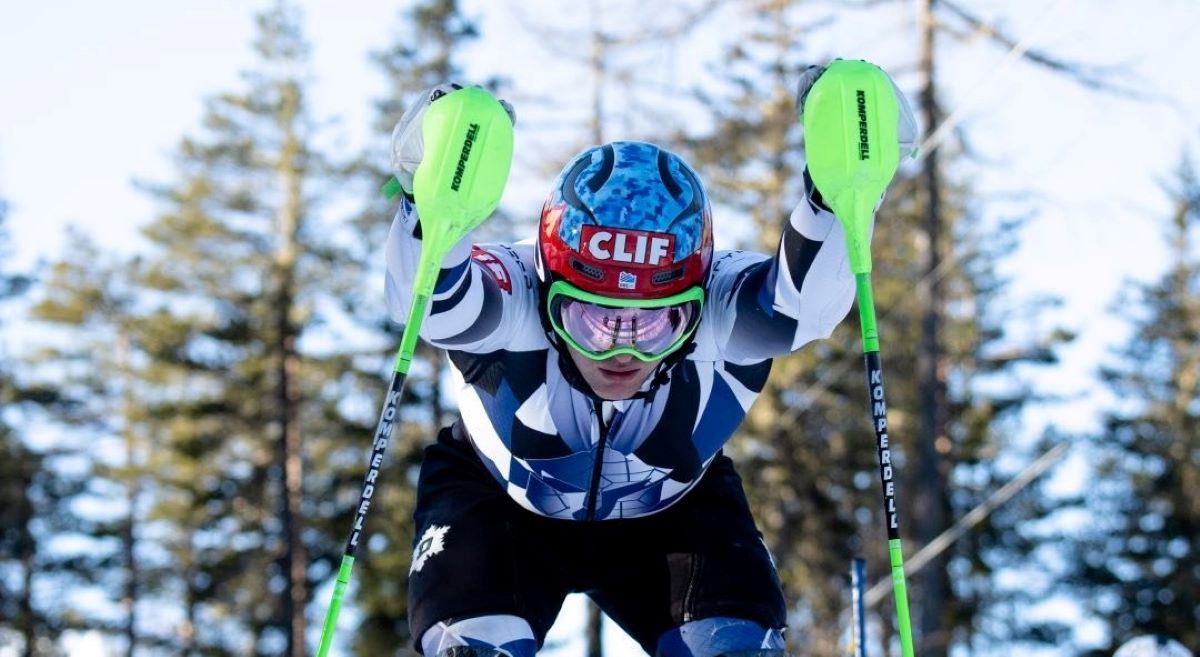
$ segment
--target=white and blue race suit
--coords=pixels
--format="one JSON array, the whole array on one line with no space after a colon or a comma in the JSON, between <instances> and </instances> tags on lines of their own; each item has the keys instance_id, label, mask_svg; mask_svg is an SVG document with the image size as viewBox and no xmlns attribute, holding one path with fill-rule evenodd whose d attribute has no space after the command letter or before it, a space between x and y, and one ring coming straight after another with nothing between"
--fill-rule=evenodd
<instances>
[{"instance_id":1,"label":"white and blue race suit","mask_svg":"<svg viewBox=\"0 0 1200 657\"><path fill-rule=\"evenodd\" d=\"M651 377L633 400L603 401L573 385L560 366L560 356L543 327L533 242L473 245L469 236L456 245L444 261L420 336L448 352L457 386L460 414L474 449L500 486L522 507L542 516L579 520L632 518L655 513L679 501L698 480L723 444L728 441L765 384L773 358L794 352L813 340L828 337L852 306L855 286L849 266L843 230L833 214L808 198L790 214L774 257L743 251L718 251L714 255L706 302L691 351L664 377ZM404 201L392 224L387 249L386 297L392 319L406 322L420 245L417 211Z\"/></svg>"}]
</instances>

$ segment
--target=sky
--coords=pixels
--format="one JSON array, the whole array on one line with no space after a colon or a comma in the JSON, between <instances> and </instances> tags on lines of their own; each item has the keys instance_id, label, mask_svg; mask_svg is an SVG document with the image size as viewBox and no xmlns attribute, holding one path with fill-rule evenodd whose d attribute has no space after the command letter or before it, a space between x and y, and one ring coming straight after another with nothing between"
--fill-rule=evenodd
<instances>
[{"instance_id":1,"label":"sky","mask_svg":"<svg viewBox=\"0 0 1200 657\"><path fill-rule=\"evenodd\" d=\"M1161 188L1186 150L1195 153L1200 130L1200 91L1194 66L1200 59L1200 4L1192 0L1016 0L1003 4L1005 29L1062 57L1122 68L1110 79L1141 94L1141 100L1093 93L1051 74L1005 59L1005 52L975 37L953 45L938 74L947 96L942 101L969 139L973 155L953 173L992 199L982 214L987 221L1029 213L1017 255L1004 264L1012 299L1059 296L1063 305L1032 324L1013 323L1016 333L1062 324L1078 332L1078 339L1062 351L1062 365L1037 374L1038 388L1067 396L1068 402L1028 412L1023 431L1032 437L1048 424L1074 432L1096 429L1100 411L1116 402L1096 383L1095 370L1125 335L1125 318L1111 308L1125 280L1149 281L1166 268L1163 232L1169 206ZM137 227L153 218L154 205L133 181L170 181L170 153L183 135L197 133L205 96L241 89L238 72L251 64L252 12L267 5L265 1L207 0L18 3L0 0L0 196L10 204L8 227L18 268L58 255L67 223L81 226L107 247L124 253L138 248ZM382 80L367 59L367 51L388 44L400 4L374 0L340 3L303 0L307 32L314 49L316 115L338 118L331 131L348 154L357 151L368 135L369 101L383 91ZM837 55L890 63L902 89L915 90L911 2L873 13L826 10L839 24L811 36L807 48L816 60ZM502 44L489 40L472 49L468 69L481 77L499 73L515 79L515 95L538 93L525 80L553 79L556 93L573 93L548 66L536 39L521 38ZM521 34L509 1L467 3L471 14L487 17L496 34ZM544 192L545 174L522 172L505 202L533 207ZM682 53L662 75L686 78L697 64ZM518 103L517 151L532 144ZM544 3L520 3L530 15L551 16ZM972 2L980 14L993 16L996 3ZM1055 484L1065 491L1079 484L1060 474ZM20 329L2 339L20 344Z\"/></svg>"}]
</instances>

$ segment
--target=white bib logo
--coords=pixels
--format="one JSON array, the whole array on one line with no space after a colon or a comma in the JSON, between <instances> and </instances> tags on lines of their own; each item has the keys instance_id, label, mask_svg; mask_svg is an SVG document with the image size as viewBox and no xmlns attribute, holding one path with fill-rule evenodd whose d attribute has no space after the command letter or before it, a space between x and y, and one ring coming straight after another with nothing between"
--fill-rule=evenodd
<instances>
[{"instance_id":1,"label":"white bib logo","mask_svg":"<svg viewBox=\"0 0 1200 657\"><path fill-rule=\"evenodd\" d=\"M428 559L444 550L445 546L445 539L449 526L444 527L433 525L426 530L415 548L410 568L410 574L421 571Z\"/></svg>"},{"instance_id":2,"label":"white bib logo","mask_svg":"<svg viewBox=\"0 0 1200 657\"><path fill-rule=\"evenodd\" d=\"M672 261L673 253L673 236L668 234L600 228L587 226L581 237L588 254L597 261L610 261L632 265L655 266Z\"/></svg>"}]
</instances>

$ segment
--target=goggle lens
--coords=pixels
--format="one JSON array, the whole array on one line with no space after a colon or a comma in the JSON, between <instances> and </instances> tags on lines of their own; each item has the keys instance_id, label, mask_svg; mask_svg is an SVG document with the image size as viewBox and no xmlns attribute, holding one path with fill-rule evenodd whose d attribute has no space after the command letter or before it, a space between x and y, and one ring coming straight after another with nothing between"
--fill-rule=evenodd
<instances>
[{"instance_id":1,"label":"goggle lens","mask_svg":"<svg viewBox=\"0 0 1200 657\"><path fill-rule=\"evenodd\" d=\"M552 283L547 293L547 311L554 331L576 351L593 360L605 360L616 355L627 354L647 362L662 359L684 345L698 326L705 297L703 288L696 286L669 297L649 299L616 299L584 291L563 280Z\"/></svg>"},{"instance_id":2,"label":"goggle lens","mask_svg":"<svg viewBox=\"0 0 1200 657\"><path fill-rule=\"evenodd\" d=\"M645 355L656 356L671 348L690 328L692 319L698 311L698 303L690 302L657 308L616 308L563 297L557 311L563 330L583 349L595 354L607 352L622 347L629 347Z\"/></svg>"}]
</instances>

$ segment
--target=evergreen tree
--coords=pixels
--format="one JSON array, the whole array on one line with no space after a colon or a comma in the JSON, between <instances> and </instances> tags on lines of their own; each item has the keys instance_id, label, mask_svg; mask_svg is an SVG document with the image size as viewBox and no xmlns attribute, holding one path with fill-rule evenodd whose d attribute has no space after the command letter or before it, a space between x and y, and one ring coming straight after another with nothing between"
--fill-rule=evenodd
<instances>
[{"instance_id":1,"label":"evergreen tree","mask_svg":"<svg viewBox=\"0 0 1200 657\"><path fill-rule=\"evenodd\" d=\"M912 472L917 476L909 490L915 505L922 510L922 522L913 535L923 546L947 529L959 511L955 499L965 499L956 480L963 469L950 458L947 437L957 433L956 420L968 420L954 392L958 353L952 348L956 330L949 314L958 302L942 272L956 257L955 211L940 200L953 194L952 158L943 154L956 126L944 110L941 83L936 72L950 55L946 47L952 41L998 47L1029 65L1050 71L1089 89L1134 96L1121 84L1121 70L1073 61L1028 45L1019 35L1012 35L1001 19L984 18L954 0L922 0L917 3L918 72L921 81L915 107L928 134L920 167L918 193L923 197L917 257L924 263L915 291L921 307L918 357L913 371L918 392ZM945 657L954 641L970 644L976 631L984 625L981 605L964 601L962 566L951 564L952 554L934 558L910 583L923 605L914 615L914 627L920 638L919 651L931 657ZM1055 329L1027 345L1013 345L999 337L1001 372L987 366L976 371L1001 379L1014 362L1053 362L1052 346L1070 336ZM1020 518L1003 512L993 519L993 560L1021 564L1029 546L1019 545ZM1010 618L1008 626L1026 628L1013 631L1053 642L1051 628ZM1016 386L1015 405L985 403L981 408L998 408L1010 416L1033 399L1025 395L1027 386ZM996 607L1005 596L992 586L993 604L982 607ZM1012 591L1011 595L1023 597L1028 591ZM971 359L966 366L987 365ZM970 554L981 554L982 543ZM1014 524L1005 525L1005 518L1011 518Z\"/></svg>"},{"instance_id":2,"label":"evergreen tree","mask_svg":"<svg viewBox=\"0 0 1200 657\"><path fill-rule=\"evenodd\" d=\"M918 359L914 371L919 392L914 469L913 503L922 510L922 522L914 535L921 544L928 544L950 525L955 512L956 485L954 471L959 468L949 458L946 437L955 431L955 420L964 409L955 399L953 375L957 355L951 346L956 336L949 313L956 306L955 294L940 272L955 257L954 210L943 205L952 177L940 145L953 127L944 111L937 71L945 57L945 37L961 41L964 32L984 36L987 43L1017 54L1024 62L1047 69L1094 89L1116 90L1114 71L1091 68L1037 49L1026 49L998 23L985 21L952 0L922 0L918 4L918 63L920 87L915 107L930 136L925 147L919 173L919 192L922 196L919 257L924 267L916 290L921 306ZM945 657L953 641L967 641L977 625L975 605L963 602L962 579L952 571L948 555L935 557L912 582L923 604L914 617L915 628L921 638L920 651L932 657ZM1018 360L1044 360L1053 358L1042 345L1008 351L1021 355ZM999 553L1019 554L1023 551L1015 548ZM1056 341L1053 333L1046 339Z\"/></svg>"},{"instance_id":3,"label":"evergreen tree","mask_svg":"<svg viewBox=\"0 0 1200 657\"><path fill-rule=\"evenodd\" d=\"M8 354L6 346L0 360L0 644L16 646L22 655L57 654L62 632L87 626L97 618L82 611L71 594L97 583L94 574L101 559L82 551L70 551L52 543L87 537L95 530L95 524L78 516L75 505L87 494L89 470L81 461L78 446L46 436L44 419L47 415L68 417L77 412L85 399L57 382L41 380L26 368L21 368L23 354ZM23 296L30 288L31 276L2 269L0 273L0 317L10 318L24 313ZM9 251L4 226L6 207L0 200L0 263L6 262ZM46 591L63 591L66 595L46 595Z\"/></svg>"},{"instance_id":4,"label":"evergreen tree","mask_svg":"<svg viewBox=\"0 0 1200 657\"><path fill-rule=\"evenodd\" d=\"M110 620L112 613L92 614L80 611L90 629L106 629L123 637L126 655L133 655L139 644L138 603L142 589L137 541L141 519L139 514L143 472L138 468L148 447L144 427L140 426L135 347L131 342L128 321L131 301L122 261L108 257L84 234L71 230L63 258L51 266L30 317L67 331L68 335L50 341L29 358L31 369L53 372L53 381L74 396L74 411L55 418L73 438L86 462L87 494L96 507L106 511L89 513L83 550L73 558L73 568L96 584L115 609L121 609L123 618Z\"/></svg>"},{"instance_id":5,"label":"evergreen tree","mask_svg":"<svg viewBox=\"0 0 1200 657\"><path fill-rule=\"evenodd\" d=\"M776 360L768 383L734 441L725 449L738 461L755 514L780 571L792 607L793 650L812 655L837 655L849 557L860 552L859 533L856 517L877 518L873 473L873 436L867 434L853 331L844 325L831 340L810 345L799 354ZM803 196L802 136L796 117L794 86L802 70L803 18L789 1L762 0L745 5L746 25L722 58L717 76L722 85L701 97L714 114L715 131L695 137L692 154L715 201L714 218L718 225L734 223L734 216L745 217L755 230L742 238L747 248L770 253L778 246L781 224ZM894 363L894 333L883 327L887 367ZM879 274L876 285L883 309L887 277ZM884 239L882 221L875 240ZM841 375L828 377L831 368ZM889 398L893 410L899 401Z\"/></svg>"},{"instance_id":6,"label":"evergreen tree","mask_svg":"<svg viewBox=\"0 0 1200 657\"><path fill-rule=\"evenodd\" d=\"M5 574L0 580L0 636L5 644L23 646L23 655L33 655L46 623L33 605L33 593L35 541L30 527L34 519L32 502L30 498L34 475L41 469L41 459L17 440L11 427L0 425L0 500L3 504L0 508L0 571ZM2 390L4 405L12 404L12 390L6 384Z\"/></svg>"},{"instance_id":7,"label":"evergreen tree","mask_svg":"<svg viewBox=\"0 0 1200 657\"><path fill-rule=\"evenodd\" d=\"M151 248L134 273L138 309L130 327L147 360L142 376L153 395L143 402L146 422L154 428L154 446L144 466L156 475L147 536L162 545L175 575L155 585L172 591L181 604L176 651L188 654L305 654L306 612L313 584L332 573L361 471L361 444L350 444L348 437L368 435L374 420L356 374L355 339L342 333L343 292L360 286L360 268L323 209L337 196L338 172L316 148L317 124L307 105L309 47L302 33L300 12L288 2L278 2L258 17L257 66L244 74L245 91L217 96L208 103L202 137L183 139L177 153L178 182L152 188L164 209L143 231Z\"/></svg>"},{"instance_id":8,"label":"evergreen tree","mask_svg":"<svg viewBox=\"0 0 1200 657\"><path fill-rule=\"evenodd\" d=\"M356 238L354 256L369 277L357 290L348 290L358 323L382 338L373 357L363 359L360 377L377 409L387 385L384 379L401 336L400 328L387 317L382 293L383 247L396 206L378 192L380 184L389 177L389 143L392 129L420 92L446 80L470 84L459 64L465 46L478 36L477 24L463 12L457 0L429 0L407 8L398 14L391 43L371 56L385 80L386 92L374 104L373 139L356 166L365 205L353 222ZM442 385L446 364L441 351L420 343L408 378L398 423L380 478L385 481L374 498L373 508L379 514L368 521L366 555L356 563L354 605L363 613L361 623L352 636L354 654L415 654L408 628L407 583L413 543L412 515L415 504L415 485L424 447L434 439L439 428L454 420ZM370 429L356 435L363 456L354 476L361 481L369 451ZM350 523L335 530L336 536L344 536Z\"/></svg>"},{"instance_id":9,"label":"evergreen tree","mask_svg":"<svg viewBox=\"0 0 1200 657\"><path fill-rule=\"evenodd\" d=\"M748 491L794 606L794 648L805 654L836 655L846 600L846 573L851 555L863 552L875 577L888 573L875 450L862 372L857 316L853 311L831 339L809 345L799 354L776 361L769 383L730 450L741 463ZM692 137L694 158L703 168L710 191L718 201L717 222L729 222L731 215L749 217L761 237L748 245L758 251L775 250L781 223L803 195L801 137L794 102L795 83L804 67L802 37L807 22L799 4L777 0L748 2L751 18L721 61L723 87L703 97L714 113L715 131ZM1011 304L1000 295L1004 281L995 274L995 263L1015 246L1003 225L993 232L977 229L978 218L964 208L980 206L967 186L945 189L939 199L956 256L937 271L944 294L940 309L949 387L946 432L937 438L951 491L942 502L946 517L962 515L989 492L998 476L986 456L1005 445L1010 426L1005 424L1029 397L988 392L979 384L994 377L1011 378L1018 363L1052 361L1051 345L1063 336L1044 336L1047 346L1024 345L1004 331L1001 312ZM901 521L909 554L914 550L913 530L927 515L908 495L916 481L914 442L921 405L912 386L897 385L917 369L922 300L913 297L913 283L925 277L919 221L925 201L914 180L901 173L878 216L874 236L875 288L888 389L890 433L897 470ZM992 567L963 544L954 549L948 567L961 574L944 606L962 632L952 639L967 644L981 607L989 603L987 582ZM878 612L884 619L895 617L890 598ZM910 593L916 609L923 603L920 590ZM971 536L988 534L986 525Z\"/></svg>"},{"instance_id":10,"label":"evergreen tree","mask_svg":"<svg viewBox=\"0 0 1200 657\"><path fill-rule=\"evenodd\" d=\"M1103 432L1090 439L1088 447L1095 454L1096 472L1082 502L1091 519L1071 546L1069 589L1109 629L1108 645L1090 654L1105 655L1137 634L1165 634L1193 649L1200 645L1200 506L1196 493L1200 488L1200 256L1197 251L1197 231L1200 227L1200 178L1190 160L1185 158L1169 191L1174 208L1167 227L1171 264L1159 280L1143 285L1132 285L1115 310L1129 318L1133 330L1128 342L1116 352L1117 361L1101 370L1102 377L1120 402L1105 417Z\"/></svg>"},{"instance_id":11,"label":"evergreen tree","mask_svg":"<svg viewBox=\"0 0 1200 657\"><path fill-rule=\"evenodd\" d=\"M32 655L45 631L45 621L33 603L34 564L36 544L31 526L34 520L33 499L33 479L42 468L42 457L25 445L16 425L19 420L16 408L23 394L9 365L12 361L6 353L0 360L0 643L23 646L23 655ZM7 269L10 252L6 227L7 204L0 199L0 262L6 266L0 270L0 304L23 292L28 287L28 278Z\"/></svg>"}]
</instances>

